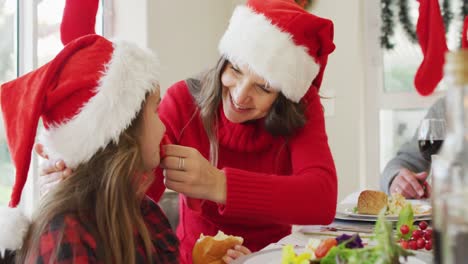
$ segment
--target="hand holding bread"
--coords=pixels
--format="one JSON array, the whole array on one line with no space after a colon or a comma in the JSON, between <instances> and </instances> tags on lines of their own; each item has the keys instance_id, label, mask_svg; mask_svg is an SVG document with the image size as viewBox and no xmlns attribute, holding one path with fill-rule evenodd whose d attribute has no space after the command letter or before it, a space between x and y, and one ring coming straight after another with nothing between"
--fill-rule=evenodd
<instances>
[{"instance_id":1,"label":"hand holding bread","mask_svg":"<svg viewBox=\"0 0 468 264\"><path fill-rule=\"evenodd\" d=\"M226 235L222 231L218 231L217 236L205 236L201 234L192 251L192 256L193 264L222 264L230 262L230 261L243 255L250 254L250 250L243 246L241 246L244 242L242 237ZM230 255L228 254L228 250L232 250Z\"/></svg>"}]
</instances>

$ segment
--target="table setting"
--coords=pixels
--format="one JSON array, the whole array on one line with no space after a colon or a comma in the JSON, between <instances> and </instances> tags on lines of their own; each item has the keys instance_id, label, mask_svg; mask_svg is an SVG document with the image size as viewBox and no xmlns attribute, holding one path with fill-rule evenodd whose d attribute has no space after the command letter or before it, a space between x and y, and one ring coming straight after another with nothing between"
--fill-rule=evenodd
<instances>
[{"instance_id":1,"label":"table setting","mask_svg":"<svg viewBox=\"0 0 468 264\"><path fill-rule=\"evenodd\" d=\"M316 250L320 243L324 241L343 236L351 236L358 234L361 241L364 247L372 247L379 243L372 239L375 234L376 222L378 219L378 215L371 215L359 214L355 208L358 202L358 198L361 192L356 192L349 195L338 204L335 219L330 225L309 225L293 226L292 233L276 242L271 244L259 251L236 260L233 264L251 264L262 263L266 264L285 263L322 263L311 260L308 262L283 262L285 251L285 247L292 247L297 256L307 252L311 247ZM431 222L430 200L424 200L420 201L412 200L407 200L408 205L421 211L416 211L413 218L415 224L424 222L423 226L425 230L432 229L426 224ZM400 257L400 263L409 264L429 264L433 263L433 254L432 250L427 250L423 248L415 250L408 248L407 250L411 255L406 258ZM397 229L398 215L386 215L382 217L391 226L392 234L397 235ZM401 241L395 240L395 243L401 246Z\"/></svg>"}]
</instances>

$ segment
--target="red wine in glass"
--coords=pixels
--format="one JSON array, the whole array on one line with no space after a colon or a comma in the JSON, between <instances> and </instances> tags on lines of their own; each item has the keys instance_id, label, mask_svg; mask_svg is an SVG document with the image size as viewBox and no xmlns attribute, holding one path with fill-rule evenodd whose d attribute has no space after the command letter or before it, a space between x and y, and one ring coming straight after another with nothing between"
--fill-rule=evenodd
<instances>
[{"instance_id":1,"label":"red wine in glass","mask_svg":"<svg viewBox=\"0 0 468 264\"><path fill-rule=\"evenodd\" d=\"M419 149L421 154L425 160L431 162L431 156L438 153L442 145L443 141L444 140L418 140Z\"/></svg>"},{"instance_id":2,"label":"red wine in glass","mask_svg":"<svg viewBox=\"0 0 468 264\"><path fill-rule=\"evenodd\" d=\"M420 152L424 159L431 162L431 156L438 153L442 145L445 138L445 119L423 119L419 128L418 133L418 143Z\"/></svg>"}]
</instances>

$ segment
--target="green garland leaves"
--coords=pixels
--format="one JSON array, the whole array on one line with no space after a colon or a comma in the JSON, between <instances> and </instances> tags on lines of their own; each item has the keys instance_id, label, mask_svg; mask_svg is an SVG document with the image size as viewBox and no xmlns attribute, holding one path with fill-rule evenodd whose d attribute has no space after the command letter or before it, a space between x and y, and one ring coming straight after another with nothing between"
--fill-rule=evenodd
<instances>
[{"instance_id":1,"label":"green garland leaves","mask_svg":"<svg viewBox=\"0 0 468 264\"><path fill-rule=\"evenodd\" d=\"M394 45L394 44L390 42L390 38L394 35L393 11L391 10L392 0L381 0L381 10L382 24L381 28L382 34L380 38L380 42L382 47L386 49L393 49Z\"/></svg>"},{"instance_id":2,"label":"green garland leaves","mask_svg":"<svg viewBox=\"0 0 468 264\"><path fill-rule=\"evenodd\" d=\"M381 5L382 25L381 29L382 33L381 38L381 46L386 49L393 49L394 45L390 41L390 37L394 35L394 31L393 12L391 8L392 0L381 0ZM411 19L409 14L410 8L408 5L408 0L398 0L397 4L399 9L398 14L399 20L409 40L413 43L417 43L417 38L416 29L415 23ZM451 23L454 18L454 14L451 10L451 0L443 0L442 5L442 15L446 32L448 32L449 27ZM468 0L463 0L462 15L468 13Z\"/></svg>"},{"instance_id":3,"label":"green garland leaves","mask_svg":"<svg viewBox=\"0 0 468 264\"><path fill-rule=\"evenodd\" d=\"M409 40L413 43L417 43L418 41L415 29L415 25L412 22L409 16L409 13L408 0L399 0L399 20Z\"/></svg>"}]
</instances>

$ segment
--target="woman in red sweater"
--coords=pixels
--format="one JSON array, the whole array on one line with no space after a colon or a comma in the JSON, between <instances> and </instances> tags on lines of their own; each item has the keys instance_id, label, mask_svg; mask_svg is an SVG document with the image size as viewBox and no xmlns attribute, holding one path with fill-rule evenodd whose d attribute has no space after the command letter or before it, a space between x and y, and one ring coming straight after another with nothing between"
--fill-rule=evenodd
<instances>
[{"instance_id":1,"label":"woman in red sweater","mask_svg":"<svg viewBox=\"0 0 468 264\"><path fill-rule=\"evenodd\" d=\"M292 0L249 0L246 5L236 7L227 29L219 44L221 58L216 66L199 77L178 82L168 89L159 108L160 117L166 126L169 139L173 144L164 146L167 156L161 163L162 169L156 172L156 180L148 193L153 199L158 200L166 187L180 193L180 221L177 231L180 242L181 261L190 264L193 245L201 234L214 235L218 230L245 238L244 246L228 252L225 258L226 263L250 250L257 251L291 233L291 224L329 224L334 219L337 196L337 181L334 163L328 144L325 130L323 109L320 102L319 91L328 56L334 50L333 37L333 23L329 20L315 16L302 9ZM51 178L68 171L63 169L63 162L56 167L44 168Z\"/></svg>"}]
</instances>

